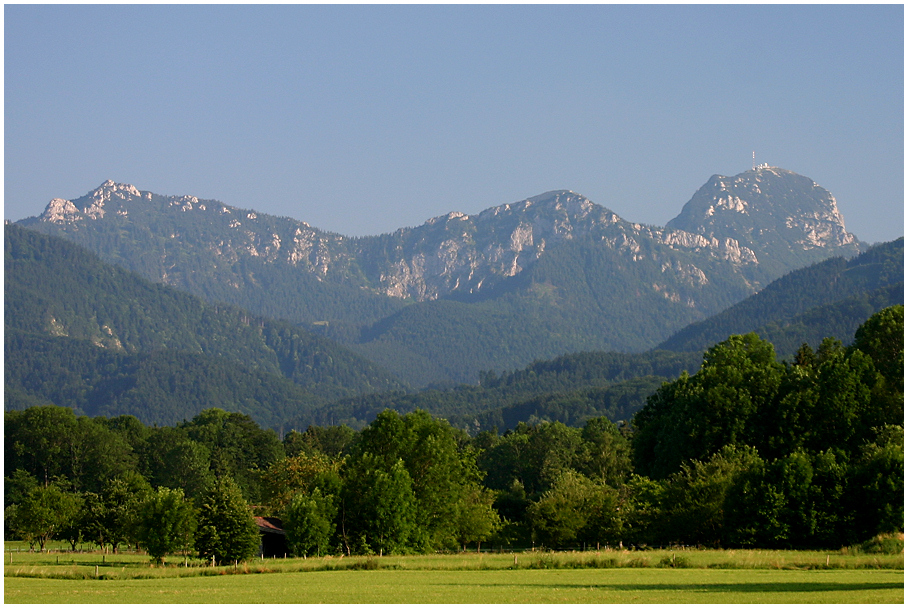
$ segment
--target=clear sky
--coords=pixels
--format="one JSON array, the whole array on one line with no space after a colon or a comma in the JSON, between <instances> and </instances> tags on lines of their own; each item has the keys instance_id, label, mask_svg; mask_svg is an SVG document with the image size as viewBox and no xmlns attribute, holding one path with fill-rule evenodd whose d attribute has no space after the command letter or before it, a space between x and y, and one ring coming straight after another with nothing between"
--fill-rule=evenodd
<instances>
[{"instance_id":1,"label":"clear sky","mask_svg":"<svg viewBox=\"0 0 908 608\"><path fill-rule=\"evenodd\" d=\"M868 243L898 238L904 230L904 7L900 5L503 6L5 5L5 128L4 218L15 220L41 213L51 197L77 198L109 179L161 194L190 195L303 220L316 227L348 235L382 234L452 211L472 213L556 189L573 189L631 221L664 225L712 174L732 175L749 169L753 159L804 174L834 193L849 230Z\"/></svg>"}]
</instances>

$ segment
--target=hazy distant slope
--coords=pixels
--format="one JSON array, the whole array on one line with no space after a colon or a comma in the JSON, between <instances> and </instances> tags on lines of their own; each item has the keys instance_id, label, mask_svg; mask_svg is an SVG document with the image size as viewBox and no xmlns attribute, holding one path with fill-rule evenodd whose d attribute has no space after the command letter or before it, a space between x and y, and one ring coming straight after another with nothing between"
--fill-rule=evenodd
<instances>
[{"instance_id":1,"label":"hazy distant slope","mask_svg":"<svg viewBox=\"0 0 908 608\"><path fill-rule=\"evenodd\" d=\"M311 424L322 425L345 424L358 428L370 421L386 407L405 413L418 408L448 419L458 427L473 432L498 428L502 430L532 418L555 420L573 424L593 416L608 416L614 420L627 419L644 404L647 397L664 381L675 378L684 371L695 373L701 362L701 354L653 351L645 353L631 354L611 352L582 352L534 362L525 368L500 374L489 372L483 374L479 385L462 385L425 389L415 393L389 392L345 399L311 410L288 422L289 427L303 429Z\"/></svg>"},{"instance_id":2,"label":"hazy distant slope","mask_svg":"<svg viewBox=\"0 0 908 608\"><path fill-rule=\"evenodd\" d=\"M103 263L93 254L69 242L8 224L5 228L5 324L8 350L13 336L17 336L20 352L29 339L67 337L50 350L54 357L72 360L58 361L62 369L79 365L77 351L118 355L117 365L128 365L122 356L147 355L161 351L187 353L187 361L210 360L203 365L227 365L256 374L269 374L308 390L308 404L360 393L401 388L403 384L368 361L330 341L283 322L269 320L227 305L214 306L170 287L151 283L122 269ZM207 375L199 372L198 381L205 382ZM13 363L7 357L7 373Z\"/></svg>"},{"instance_id":3,"label":"hazy distant slope","mask_svg":"<svg viewBox=\"0 0 908 608\"><path fill-rule=\"evenodd\" d=\"M849 345L857 328L873 314L885 308L898 304L904 304L904 281L836 301L831 304L815 307L799 315L783 321L775 321L754 330L762 337L775 345L777 354L782 357L790 358L802 344L806 343L815 349L826 337L833 337Z\"/></svg>"},{"instance_id":4,"label":"hazy distant slope","mask_svg":"<svg viewBox=\"0 0 908 608\"><path fill-rule=\"evenodd\" d=\"M844 341L849 340L857 327L873 313L893 304L903 303L904 257L904 238L880 244L849 260L837 257L792 272L778 279L756 294L710 318L690 325L658 346L662 349L680 351L701 351L731 335L757 331L764 338L774 343L779 354L792 354L803 341L814 345L824 337L834 336Z\"/></svg>"},{"instance_id":5,"label":"hazy distant slope","mask_svg":"<svg viewBox=\"0 0 908 608\"><path fill-rule=\"evenodd\" d=\"M231 360L178 350L158 350L128 354L100 348L85 340L37 335L16 330L6 330L4 344L5 363L4 378L5 409L17 409L49 403L72 408L78 415L103 416L134 415L146 424L171 425L191 418L203 410L215 407L249 414L262 426L273 427L325 403L327 398L312 393L279 374L252 369Z\"/></svg>"}]
</instances>

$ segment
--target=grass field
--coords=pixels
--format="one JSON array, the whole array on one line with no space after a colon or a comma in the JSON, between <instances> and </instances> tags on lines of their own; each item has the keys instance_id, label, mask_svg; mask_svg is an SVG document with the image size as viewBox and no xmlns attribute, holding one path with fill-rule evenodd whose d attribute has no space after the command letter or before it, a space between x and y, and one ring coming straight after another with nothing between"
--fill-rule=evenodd
<instances>
[{"instance_id":1,"label":"grass field","mask_svg":"<svg viewBox=\"0 0 908 608\"><path fill-rule=\"evenodd\" d=\"M390 570L386 571L321 571L237 576L110 580L78 580L5 578L4 598L7 603L670 603L904 603L904 584L902 571L825 570L821 571L681 569L589 569L583 570L451 571Z\"/></svg>"},{"instance_id":2,"label":"grass field","mask_svg":"<svg viewBox=\"0 0 908 608\"><path fill-rule=\"evenodd\" d=\"M904 603L903 556L787 551L592 551L581 553L456 554L451 555L258 560L232 567L211 568L189 559L189 568L175 555L171 566L151 568L146 555L130 554L10 552L7 544L3 599L8 603Z\"/></svg>"}]
</instances>

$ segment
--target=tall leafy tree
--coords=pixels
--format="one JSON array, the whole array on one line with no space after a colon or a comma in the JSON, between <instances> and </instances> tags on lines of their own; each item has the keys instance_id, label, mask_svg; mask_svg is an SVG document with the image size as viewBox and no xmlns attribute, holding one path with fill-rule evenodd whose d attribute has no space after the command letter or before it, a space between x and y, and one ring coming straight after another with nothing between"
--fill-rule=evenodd
<instances>
[{"instance_id":1,"label":"tall leafy tree","mask_svg":"<svg viewBox=\"0 0 908 608\"><path fill-rule=\"evenodd\" d=\"M47 405L28 408L25 411L5 412L5 465L8 470L22 469L34 475L41 483L48 484L56 478L67 478L76 491L98 491L106 480L136 470L137 460L130 445L122 435L108 428L103 422L83 416L77 417L70 408Z\"/></svg>"},{"instance_id":2,"label":"tall leafy tree","mask_svg":"<svg viewBox=\"0 0 908 608\"><path fill-rule=\"evenodd\" d=\"M771 548L783 546L789 536L788 527L779 515L786 504L786 497L778 486L774 473L762 458L753 462L749 468L737 475L727 493L724 506L724 542L730 546Z\"/></svg>"},{"instance_id":3,"label":"tall leafy tree","mask_svg":"<svg viewBox=\"0 0 908 608\"><path fill-rule=\"evenodd\" d=\"M4 435L5 465L13 470L20 468L32 474L43 484L49 484L55 477L71 475L71 471L67 468L70 438L75 434L76 418L71 409L48 405L29 408L23 411L5 411Z\"/></svg>"},{"instance_id":4,"label":"tall leafy tree","mask_svg":"<svg viewBox=\"0 0 908 608\"><path fill-rule=\"evenodd\" d=\"M190 549L193 545L193 537L196 524L196 514L191 502L185 499L182 490L163 487L159 487L140 504L136 520L136 537L155 563L163 563L166 555Z\"/></svg>"},{"instance_id":5,"label":"tall leafy tree","mask_svg":"<svg viewBox=\"0 0 908 608\"><path fill-rule=\"evenodd\" d=\"M873 415L873 395L879 376L870 357L859 350L849 353L842 349L822 362L816 370L817 399L812 427L810 433L813 440L807 447L815 451L835 447L853 454L871 434L871 421L877 417Z\"/></svg>"},{"instance_id":6,"label":"tall leafy tree","mask_svg":"<svg viewBox=\"0 0 908 608\"><path fill-rule=\"evenodd\" d=\"M586 525L598 493L596 485L586 477L570 470L564 472L550 489L544 493L540 499L528 508L527 514L539 541L548 547L553 548L564 546L576 540L581 531Z\"/></svg>"},{"instance_id":7,"label":"tall leafy tree","mask_svg":"<svg viewBox=\"0 0 908 608\"><path fill-rule=\"evenodd\" d=\"M123 475L107 480L100 493L86 493L86 539L103 546L110 544L115 552L120 544L136 542L136 526L138 519L140 506L152 492L151 486L143 476L134 472L129 472Z\"/></svg>"},{"instance_id":8,"label":"tall leafy tree","mask_svg":"<svg viewBox=\"0 0 908 608\"><path fill-rule=\"evenodd\" d=\"M613 422L603 417L599 417L589 420L584 426L581 434L584 444L582 471L590 478L609 485L617 486L632 472L630 443Z\"/></svg>"},{"instance_id":9,"label":"tall leafy tree","mask_svg":"<svg viewBox=\"0 0 908 608\"><path fill-rule=\"evenodd\" d=\"M535 498L552 487L555 482L565 471L578 469L588 454L584 454L584 443L580 429L568 427L562 423L541 422L533 425L521 423L513 430L502 436L479 456L479 465L486 473L486 482L492 489L505 490L516 480L523 486L528 496Z\"/></svg>"},{"instance_id":10,"label":"tall leafy tree","mask_svg":"<svg viewBox=\"0 0 908 608\"><path fill-rule=\"evenodd\" d=\"M421 409L402 416L391 410L385 410L367 427L361 431L358 443L351 448L350 462L373 462L387 475L400 462L409 479L415 500L414 525L411 542L420 549L436 549L444 547L455 547L457 542L450 525L456 516L458 502L468 490L470 484L480 480L473 453L460 447L467 445L468 439L463 432L453 429L446 421L433 418Z\"/></svg>"},{"instance_id":11,"label":"tall leafy tree","mask_svg":"<svg viewBox=\"0 0 908 608\"><path fill-rule=\"evenodd\" d=\"M662 504L663 509L661 527L662 541L717 546L723 542L725 533L726 500L738 477L759 464L759 455L751 448L739 448L727 444L705 461L693 460L683 463L679 471L670 476Z\"/></svg>"},{"instance_id":12,"label":"tall leafy tree","mask_svg":"<svg viewBox=\"0 0 908 608\"><path fill-rule=\"evenodd\" d=\"M851 534L850 542L869 539L877 534L904 531L904 428L893 425L879 429L875 439L866 443L855 460L847 484L847 501L850 507L851 519L849 530Z\"/></svg>"},{"instance_id":13,"label":"tall leafy tree","mask_svg":"<svg viewBox=\"0 0 908 608\"><path fill-rule=\"evenodd\" d=\"M337 477L340 464L321 453L315 452L310 454L300 453L294 456L282 459L272 464L264 473L262 477L262 496L276 514L285 511L295 497L300 494L308 494L328 477Z\"/></svg>"},{"instance_id":14,"label":"tall leafy tree","mask_svg":"<svg viewBox=\"0 0 908 608\"><path fill-rule=\"evenodd\" d=\"M338 509L336 496L323 494L320 488L316 487L309 493L297 493L287 507L282 521L286 536L288 547L295 555L304 556L313 554L320 555L328 549L330 540L335 530L335 520Z\"/></svg>"},{"instance_id":15,"label":"tall leafy tree","mask_svg":"<svg viewBox=\"0 0 908 608\"><path fill-rule=\"evenodd\" d=\"M626 528L626 515L620 490L596 481L596 492L589 506L589 513L586 524L578 535L578 541L582 541L591 547L595 543L598 547L603 543L614 546L623 540Z\"/></svg>"},{"instance_id":16,"label":"tall leafy tree","mask_svg":"<svg viewBox=\"0 0 908 608\"><path fill-rule=\"evenodd\" d=\"M412 480L401 458L388 467L383 458L364 453L342 471L343 485L340 519L340 533L348 552L357 551L375 552L380 554L405 551L411 546L411 540L417 521L417 502Z\"/></svg>"},{"instance_id":17,"label":"tall leafy tree","mask_svg":"<svg viewBox=\"0 0 908 608\"><path fill-rule=\"evenodd\" d=\"M868 355L872 360L882 379L872 387L871 407L865 416L865 423L875 427L904 424L904 305L897 305L885 309L873 315L857 329L850 350L858 350Z\"/></svg>"},{"instance_id":18,"label":"tall leafy tree","mask_svg":"<svg viewBox=\"0 0 908 608\"><path fill-rule=\"evenodd\" d=\"M194 543L199 556L204 559L214 558L215 563L221 564L245 560L255 555L260 543L259 532L251 511L238 485L229 477L220 477L201 499L198 506L198 525Z\"/></svg>"},{"instance_id":19,"label":"tall leafy tree","mask_svg":"<svg viewBox=\"0 0 908 608\"><path fill-rule=\"evenodd\" d=\"M683 375L674 382L663 385L647 402L647 406L635 416L634 460L641 473L662 478L672 474L684 462L692 459L705 460L726 445L754 445L761 435L761 425L759 413L769 408L776 398L785 368L776 361L774 347L751 332L742 336L732 336L707 351L700 370L693 376Z\"/></svg>"},{"instance_id":20,"label":"tall leafy tree","mask_svg":"<svg viewBox=\"0 0 908 608\"><path fill-rule=\"evenodd\" d=\"M7 508L6 514L12 521L12 527L30 544L37 543L40 549L44 550L46 543L54 538L58 538L64 528L72 523L80 512L82 497L66 491L54 482L45 486L35 486L30 489L20 503Z\"/></svg>"},{"instance_id":21,"label":"tall leafy tree","mask_svg":"<svg viewBox=\"0 0 908 608\"><path fill-rule=\"evenodd\" d=\"M209 451L211 472L217 477L231 476L241 489L246 500L257 502L261 500L261 491L260 480L261 472L284 456L283 448L274 431L261 429L249 415L227 412L218 408L212 408L203 411L190 421L181 425L186 431L190 439L204 445Z\"/></svg>"},{"instance_id":22,"label":"tall leafy tree","mask_svg":"<svg viewBox=\"0 0 908 608\"><path fill-rule=\"evenodd\" d=\"M40 485L34 475L22 469L16 469L9 475L5 476L4 481L4 505L9 505L21 502L27 495L31 489Z\"/></svg>"},{"instance_id":23,"label":"tall leafy tree","mask_svg":"<svg viewBox=\"0 0 908 608\"><path fill-rule=\"evenodd\" d=\"M154 484L182 490L187 497L193 499L202 495L213 484L214 474L210 467L211 458L209 449L201 443L188 438L183 430L171 427L165 427L154 430L146 444L145 461L151 480Z\"/></svg>"},{"instance_id":24,"label":"tall leafy tree","mask_svg":"<svg viewBox=\"0 0 908 608\"><path fill-rule=\"evenodd\" d=\"M481 543L486 540L501 529L503 524L499 515L493 506L495 494L489 490L474 483L467 487L458 501L454 519L451 523L457 541L466 551L466 545L475 542L478 550Z\"/></svg>"},{"instance_id":25,"label":"tall leafy tree","mask_svg":"<svg viewBox=\"0 0 908 608\"><path fill-rule=\"evenodd\" d=\"M892 390L900 393L904 393L904 305L896 305L885 309L871 316L857 329L852 347L862 351L871 357L877 370L882 374Z\"/></svg>"}]
</instances>

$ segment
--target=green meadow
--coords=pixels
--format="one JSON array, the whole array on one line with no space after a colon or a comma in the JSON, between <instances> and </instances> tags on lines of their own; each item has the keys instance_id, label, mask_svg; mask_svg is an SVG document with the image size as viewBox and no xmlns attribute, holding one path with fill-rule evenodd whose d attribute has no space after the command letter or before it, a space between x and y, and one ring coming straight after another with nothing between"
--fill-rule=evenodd
<instances>
[{"instance_id":1,"label":"green meadow","mask_svg":"<svg viewBox=\"0 0 908 608\"><path fill-rule=\"evenodd\" d=\"M19 552L8 542L5 557L4 601L8 603L904 603L903 556L795 551L718 550L682 550L492 553L415 556L267 559L214 568L192 559L173 556L165 566L152 567L146 555L57 552L37 553Z\"/></svg>"}]
</instances>

